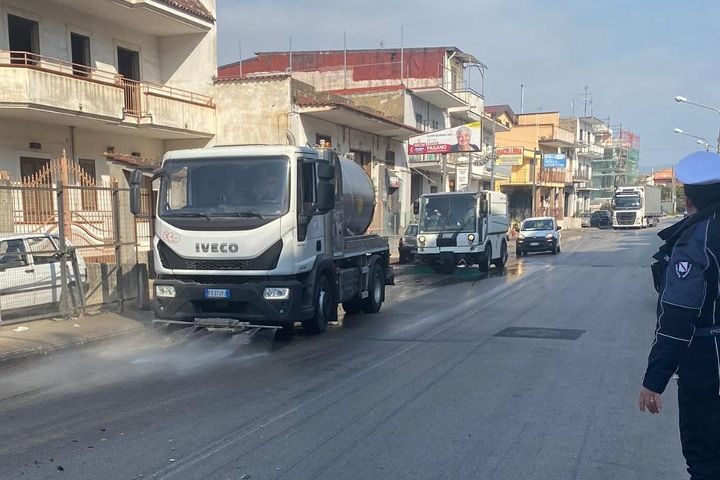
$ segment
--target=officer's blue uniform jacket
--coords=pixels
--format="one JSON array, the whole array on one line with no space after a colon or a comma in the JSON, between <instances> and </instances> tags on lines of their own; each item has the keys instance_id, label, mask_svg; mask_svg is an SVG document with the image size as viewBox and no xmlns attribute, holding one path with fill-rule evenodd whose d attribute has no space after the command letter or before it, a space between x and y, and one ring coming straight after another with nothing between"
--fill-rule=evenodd
<instances>
[{"instance_id":1,"label":"officer's blue uniform jacket","mask_svg":"<svg viewBox=\"0 0 720 480\"><path fill-rule=\"evenodd\" d=\"M649 357L648 366L642 385L654 392L663 393L671 376L677 371L679 386L688 390L720 392L720 336L695 336L696 329L720 326L720 265L718 261L720 254L720 213L716 210L712 212L701 212L660 233L661 238L668 239L666 272L659 285L658 316L655 338Z\"/></svg>"}]
</instances>

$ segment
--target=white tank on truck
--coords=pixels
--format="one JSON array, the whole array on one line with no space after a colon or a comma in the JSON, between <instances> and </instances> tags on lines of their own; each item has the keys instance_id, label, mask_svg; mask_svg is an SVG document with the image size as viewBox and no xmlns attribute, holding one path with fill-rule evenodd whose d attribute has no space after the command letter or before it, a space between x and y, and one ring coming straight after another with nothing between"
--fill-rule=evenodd
<instances>
[{"instance_id":1,"label":"white tank on truck","mask_svg":"<svg viewBox=\"0 0 720 480\"><path fill-rule=\"evenodd\" d=\"M387 238L365 234L372 221L375 204L375 188L360 166L347 159L341 160L333 151L291 146L235 146L176 151L167 153L156 176L160 180L153 247L156 275L153 304L156 323L171 323L237 330L248 328L280 328L290 333L295 322L301 322L304 330L313 333L323 332L330 321L336 320L338 305L343 304L346 314L378 312L385 298L385 286L394 283ZM139 213L142 172L136 171L131 176L131 210Z\"/></svg>"},{"instance_id":2,"label":"white tank on truck","mask_svg":"<svg viewBox=\"0 0 720 480\"><path fill-rule=\"evenodd\" d=\"M613 218L613 227L616 229L627 228L645 228L657 225L662 215L661 204L661 188L654 186L645 185L641 186L629 186L617 188L612 200Z\"/></svg>"}]
</instances>

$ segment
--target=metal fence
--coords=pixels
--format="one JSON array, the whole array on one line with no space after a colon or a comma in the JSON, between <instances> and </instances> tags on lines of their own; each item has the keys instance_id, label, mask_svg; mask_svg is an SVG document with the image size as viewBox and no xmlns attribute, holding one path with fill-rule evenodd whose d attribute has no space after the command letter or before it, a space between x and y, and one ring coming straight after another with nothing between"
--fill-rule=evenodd
<instances>
[{"instance_id":1,"label":"metal fence","mask_svg":"<svg viewBox=\"0 0 720 480\"><path fill-rule=\"evenodd\" d=\"M143 213L136 218L129 212L129 188L118 187L118 181L99 183L64 155L49 162L32 175L20 179L0 178L0 319L4 323L40 317L68 317L82 314L86 306L115 302L121 308L129 298L124 289L127 271L146 257L142 255L149 250L152 233L151 208L151 191L143 192Z\"/></svg>"}]
</instances>

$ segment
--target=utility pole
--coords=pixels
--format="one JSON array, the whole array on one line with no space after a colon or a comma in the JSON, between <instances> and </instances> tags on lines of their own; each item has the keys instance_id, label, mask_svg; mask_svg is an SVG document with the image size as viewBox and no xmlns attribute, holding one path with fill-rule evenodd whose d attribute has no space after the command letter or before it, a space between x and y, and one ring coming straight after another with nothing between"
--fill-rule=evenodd
<instances>
[{"instance_id":1,"label":"utility pole","mask_svg":"<svg viewBox=\"0 0 720 480\"><path fill-rule=\"evenodd\" d=\"M523 84L521 84L521 88L520 105L520 113L524 113L524 91L525 85Z\"/></svg>"}]
</instances>

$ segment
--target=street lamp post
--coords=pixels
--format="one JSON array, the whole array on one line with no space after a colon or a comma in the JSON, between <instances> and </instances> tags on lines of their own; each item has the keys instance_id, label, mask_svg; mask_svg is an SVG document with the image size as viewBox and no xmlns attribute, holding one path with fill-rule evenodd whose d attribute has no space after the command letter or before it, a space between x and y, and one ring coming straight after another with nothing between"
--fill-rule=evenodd
<instances>
[{"instance_id":1,"label":"street lamp post","mask_svg":"<svg viewBox=\"0 0 720 480\"><path fill-rule=\"evenodd\" d=\"M673 129L673 131L676 135L677 134L688 137L697 139L697 143L704 146L706 149L706 151L709 151L709 146L710 146L708 142L705 138L695 135L686 133L682 129L678 128Z\"/></svg>"},{"instance_id":2,"label":"street lamp post","mask_svg":"<svg viewBox=\"0 0 720 480\"><path fill-rule=\"evenodd\" d=\"M676 96L675 101L679 103L686 103L703 108L714 111L720 115L720 109L715 107L699 103L693 102L682 96ZM717 153L720 154L720 124L718 129L717 146Z\"/></svg>"}]
</instances>

